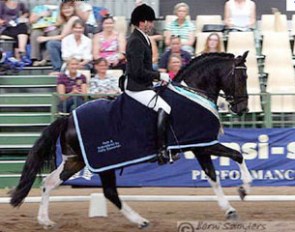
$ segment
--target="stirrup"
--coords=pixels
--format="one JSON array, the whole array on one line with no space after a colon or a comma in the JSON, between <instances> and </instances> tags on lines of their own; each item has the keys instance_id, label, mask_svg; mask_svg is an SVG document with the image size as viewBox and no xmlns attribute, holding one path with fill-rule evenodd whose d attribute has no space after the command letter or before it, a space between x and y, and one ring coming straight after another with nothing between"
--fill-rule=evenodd
<instances>
[{"instance_id":1,"label":"stirrup","mask_svg":"<svg viewBox=\"0 0 295 232\"><path fill-rule=\"evenodd\" d=\"M160 151L159 152L157 156L157 160L159 165L163 165L167 163L168 163L169 159L169 151L165 150L167 149L163 149Z\"/></svg>"}]
</instances>

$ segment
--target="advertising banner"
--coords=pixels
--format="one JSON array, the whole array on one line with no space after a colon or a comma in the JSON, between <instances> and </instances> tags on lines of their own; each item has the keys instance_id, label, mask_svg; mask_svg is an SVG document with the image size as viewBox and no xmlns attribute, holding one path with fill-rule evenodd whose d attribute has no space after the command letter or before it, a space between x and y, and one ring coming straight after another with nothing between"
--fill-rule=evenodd
<instances>
[{"instance_id":1,"label":"advertising banner","mask_svg":"<svg viewBox=\"0 0 295 232\"><path fill-rule=\"evenodd\" d=\"M221 143L225 145L241 152L254 179L253 186L295 186L295 128L277 129L225 129L225 134L220 136ZM120 175L121 170L117 170L117 182L118 186L167 187L204 187L209 186L205 175L194 156L192 152L187 152L181 155L181 159L172 164L160 166L156 163L145 163L127 167L124 168L122 175ZM223 157L219 158L212 156L216 171L221 181L222 186L235 186L241 184L240 175L240 171L237 164L228 158ZM90 172L86 167L71 178L66 184L89 186L100 186L100 180L98 175ZM56 152L60 154L60 148L58 147Z\"/></svg>"}]
</instances>

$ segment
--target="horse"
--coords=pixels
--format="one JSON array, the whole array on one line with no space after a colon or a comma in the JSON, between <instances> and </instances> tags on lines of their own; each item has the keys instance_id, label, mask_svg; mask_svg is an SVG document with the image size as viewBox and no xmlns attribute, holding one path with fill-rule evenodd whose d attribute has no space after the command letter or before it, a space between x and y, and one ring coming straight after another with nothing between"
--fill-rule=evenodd
<instances>
[{"instance_id":1,"label":"horse","mask_svg":"<svg viewBox=\"0 0 295 232\"><path fill-rule=\"evenodd\" d=\"M48 212L50 192L80 170L85 167L85 161L82 156L80 147L74 122L73 115L58 118L43 131L40 137L33 146L28 155L18 184L14 190L12 190L10 204L14 207L20 206L29 192L38 173L40 173L44 167L50 167L54 170L43 180L41 204L39 208L37 220L44 228L50 228L56 224L50 220ZM195 58L184 68L179 71L174 80L177 85L182 87L195 94L201 95L216 104L221 89L223 91L233 113L240 114L247 112L248 97L247 90L247 69L245 64L248 51L242 55L236 57L232 54L224 53L218 53L204 54ZM199 162L216 194L218 198L218 203L225 214L227 219L233 219L237 218L237 213L225 197L222 190L211 159L211 155L222 156L228 157L235 161L240 167L243 184L240 188L240 195L242 199L249 192L252 179L241 153L230 148L226 147L219 143L215 143L204 147L188 147L180 151L192 151ZM115 169L110 169L98 173L101 180L104 196L113 203L130 222L136 224L140 229L149 225L149 221L141 216L125 203L120 200L117 190ZM58 167L52 162L56 156L56 143L59 136L60 139L63 161ZM177 149L173 152L180 152Z\"/></svg>"}]
</instances>

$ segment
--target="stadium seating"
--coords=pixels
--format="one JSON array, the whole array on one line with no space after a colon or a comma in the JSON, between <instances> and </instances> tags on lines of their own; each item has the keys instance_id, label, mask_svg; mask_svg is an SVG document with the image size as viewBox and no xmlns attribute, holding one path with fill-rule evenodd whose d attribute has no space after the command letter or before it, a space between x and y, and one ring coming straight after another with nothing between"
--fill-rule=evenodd
<instances>
[{"instance_id":1,"label":"stadium seating","mask_svg":"<svg viewBox=\"0 0 295 232\"><path fill-rule=\"evenodd\" d=\"M197 34L201 32L202 32L203 26L206 24L223 24L222 20L221 15L197 15L196 18L196 32Z\"/></svg>"},{"instance_id":2,"label":"stadium seating","mask_svg":"<svg viewBox=\"0 0 295 232\"><path fill-rule=\"evenodd\" d=\"M288 29L287 16L283 14L276 13L274 14L263 14L261 17L261 22L260 29L261 35L263 35L268 32L288 32Z\"/></svg>"}]
</instances>

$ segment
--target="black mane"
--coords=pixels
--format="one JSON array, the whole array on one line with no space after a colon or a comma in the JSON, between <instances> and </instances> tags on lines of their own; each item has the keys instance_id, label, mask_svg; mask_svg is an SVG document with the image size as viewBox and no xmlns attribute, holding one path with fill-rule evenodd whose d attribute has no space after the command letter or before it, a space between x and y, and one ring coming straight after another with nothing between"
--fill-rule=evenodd
<instances>
[{"instance_id":1,"label":"black mane","mask_svg":"<svg viewBox=\"0 0 295 232\"><path fill-rule=\"evenodd\" d=\"M190 63L186 66L181 69L175 77L173 81L180 82L187 76L189 76L192 74L196 75L196 73L208 73L214 69L218 63L219 65L221 60L231 60L235 58L234 54L228 53L205 53L192 59Z\"/></svg>"}]
</instances>

